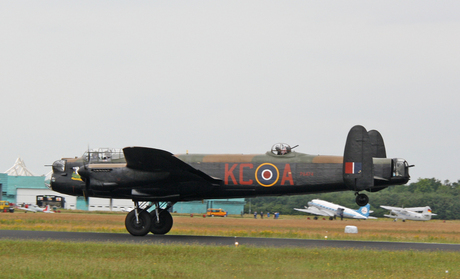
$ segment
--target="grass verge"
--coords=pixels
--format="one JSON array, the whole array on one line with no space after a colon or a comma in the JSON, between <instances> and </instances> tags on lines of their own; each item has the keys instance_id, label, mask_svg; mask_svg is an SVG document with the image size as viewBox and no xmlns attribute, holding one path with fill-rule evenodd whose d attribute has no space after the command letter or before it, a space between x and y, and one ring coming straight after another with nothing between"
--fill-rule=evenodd
<instances>
[{"instance_id":1,"label":"grass verge","mask_svg":"<svg viewBox=\"0 0 460 279\"><path fill-rule=\"evenodd\" d=\"M241 246L237 247L222 247L191 245L144 245L101 243L65 243L53 241L29 241L1 240L0 245L0 270L2 270L2 278L169 278L408 278L458 278L460 274L458 263L460 259L460 253L450 252L379 251L369 250L337 249L266 248Z\"/></svg>"},{"instance_id":2,"label":"grass verge","mask_svg":"<svg viewBox=\"0 0 460 279\"><path fill-rule=\"evenodd\" d=\"M333 221L308 219L304 216L283 216L279 219L255 219L248 216L244 218L234 216L226 218L215 217L211 218L204 218L200 215L191 216L174 214L174 226L169 234L182 235L223 236L293 238L308 239L324 239L326 235L329 240L393 241L408 242L455 243L460 243L460 221L449 221L433 220L425 222L410 221L404 222L394 222L388 219L368 220L364 221L356 220ZM11 230L71 231L82 232L96 232L127 233L124 224L126 213L73 213L60 213L52 214L16 212L12 214L8 213L0 213L0 229ZM351 224L359 229L357 234L344 234L344 227Z\"/></svg>"}]
</instances>

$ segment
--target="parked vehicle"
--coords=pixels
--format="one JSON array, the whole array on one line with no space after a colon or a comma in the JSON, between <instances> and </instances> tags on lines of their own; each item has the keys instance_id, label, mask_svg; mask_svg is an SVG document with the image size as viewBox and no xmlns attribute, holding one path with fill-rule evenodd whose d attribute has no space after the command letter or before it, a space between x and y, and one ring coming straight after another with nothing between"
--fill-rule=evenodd
<instances>
[{"instance_id":1,"label":"parked vehicle","mask_svg":"<svg viewBox=\"0 0 460 279\"><path fill-rule=\"evenodd\" d=\"M7 201L0 201L0 212L8 212L8 211L10 207L10 203Z\"/></svg>"},{"instance_id":2,"label":"parked vehicle","mask_svg":"<svg viewBox=\"0 0 460 279\"><path fill-rule=\"evenodd\" d=\"M217 209L213 208L209 208L207 211L207 216L213 216L211 217L216 216L225 217L227 215L226 211L222 210L221 208Z\"/></svg>"}]
</instances>

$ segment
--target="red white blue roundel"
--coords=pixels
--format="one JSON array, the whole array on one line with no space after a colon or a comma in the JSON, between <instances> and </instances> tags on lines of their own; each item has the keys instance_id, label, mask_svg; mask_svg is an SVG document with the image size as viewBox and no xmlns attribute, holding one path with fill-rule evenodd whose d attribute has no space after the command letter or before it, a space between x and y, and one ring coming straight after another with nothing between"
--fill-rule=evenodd
<instances>
[{"instance_id":1,"label":"red white blue roundel","mask_svg":"<svg viewBox=\"0 0 460 279\"><path fill-rule=\"evenodd\" d=\"M255 173L255 177L257 181L261 186L268 187L272 186L278 181L279 177L279 171L275 165L269 163L266 163L262 164L257 168Z\"/></svg>"}]
</instances>

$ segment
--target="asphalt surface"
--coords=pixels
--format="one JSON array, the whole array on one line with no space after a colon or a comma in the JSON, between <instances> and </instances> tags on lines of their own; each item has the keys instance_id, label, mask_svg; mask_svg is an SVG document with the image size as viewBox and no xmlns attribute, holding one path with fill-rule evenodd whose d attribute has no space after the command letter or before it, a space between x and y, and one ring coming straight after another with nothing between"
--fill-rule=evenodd
<instances>
[{"instance_id":1,"label":"asphalt surface","mask_svg":"<svg viewBox=\"0 0 460 279\"><path fill-rule=\"evenodd\" d=\"M44 240L53 240L67 242L97 242L120 243L145 244L192 244L205 245L234 246L236 241L240 245L252 246L275 247L293 247L316 248L328 247L341 248L366 249L383 250L419 250L460 251L460 244L415 243L395 242L352 241L334 240L283 239L281 238L262 238L240 237L197 236L177 235L154 235L150 234L143 237L134 237L129 234L109 233L68 232L40 231L0 230L0 239Z\"/></svg>"}]
</instances>

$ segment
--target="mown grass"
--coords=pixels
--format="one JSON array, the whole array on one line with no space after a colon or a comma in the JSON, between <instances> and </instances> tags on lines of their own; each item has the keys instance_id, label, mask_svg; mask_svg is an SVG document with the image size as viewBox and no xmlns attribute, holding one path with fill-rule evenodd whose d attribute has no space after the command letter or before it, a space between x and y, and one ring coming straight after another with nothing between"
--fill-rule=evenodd
<instances>
[{"instance_id":1,"label":"mown grass","mask_svg":"<svg viewBox=\"0 0 460 279\"><path fill-rule=\"evenodd\" d=\"M448 252L382 251L325 248L325 249L282 248L238 247L224 247L189 245L150 245L99 243L65 243L53 241L29 241L1 240L0 245L0 262L1 278L207 278L408 278L460 278L460 253Z\"/></svg>"},{"instance_id":2,"label":"mown grass","mask_svg":"<svg viewBox=\"0 0 460 279\"><path fill-rule=\"evenodd\" d=\"M404 222L394 222L389 219L368 220L364 221L354 220L313 220L303 216L283 216L276 220L272 218L268 219L255 219L249 216L242 218L238 216L233 216L226 218L217 217L211 218L204 218L200 215L193 216L174 214L174 225L169 234L184 235L257 237L267 237L313 239L323 239L327 236L329 240L395 241L406 242L455 243L460 243L460 221L449 221L433 220L425 222L410 221ZM81 213L77 214L68 212L52 214L36 213L16 213L0 213L0 229L11 230L37 230L60 231L95 232L127 233L124 224L126 213ZM348 225L358 226L358 234L344 234L344 228Z\"/></svg>"}]
</instances>

